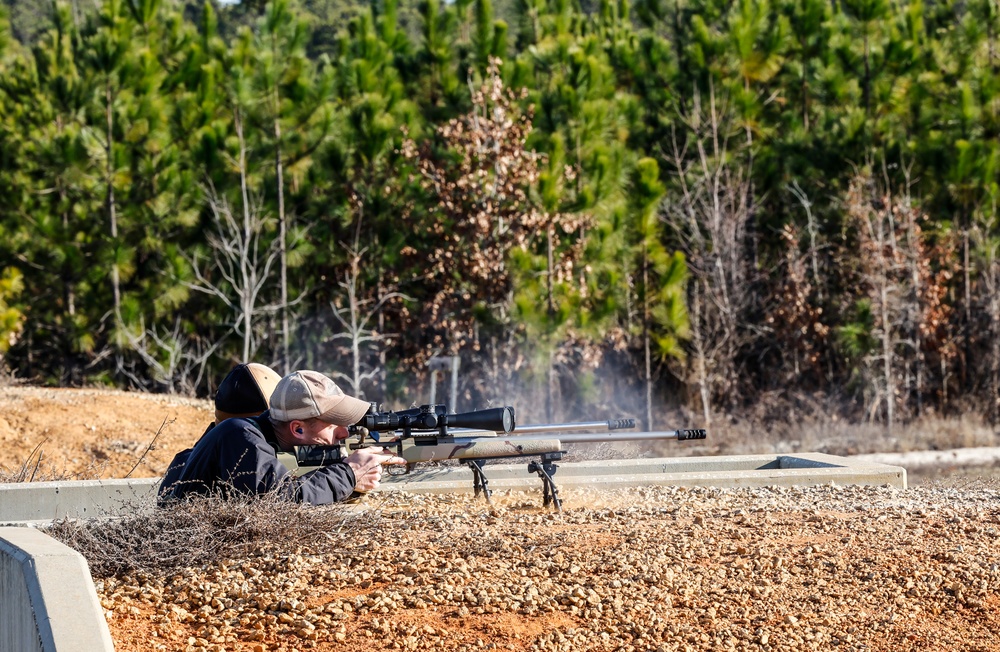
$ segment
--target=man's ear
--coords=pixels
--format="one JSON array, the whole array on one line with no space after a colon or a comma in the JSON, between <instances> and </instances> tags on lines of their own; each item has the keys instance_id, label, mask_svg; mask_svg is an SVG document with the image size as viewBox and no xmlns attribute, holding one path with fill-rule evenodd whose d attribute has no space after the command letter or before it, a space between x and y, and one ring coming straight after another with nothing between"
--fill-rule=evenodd
<instances>
[{"instance_id":1,"label":"man's ear","mask_svg":"<svg viewBox=\"0 0 1000 652\"><path fill-rule=\"evenodd\" d=\"M304 422L299 420L294 420L289 423L289 427L293 438L301 439L304 435Z\"/></svg>"}]
</instances>

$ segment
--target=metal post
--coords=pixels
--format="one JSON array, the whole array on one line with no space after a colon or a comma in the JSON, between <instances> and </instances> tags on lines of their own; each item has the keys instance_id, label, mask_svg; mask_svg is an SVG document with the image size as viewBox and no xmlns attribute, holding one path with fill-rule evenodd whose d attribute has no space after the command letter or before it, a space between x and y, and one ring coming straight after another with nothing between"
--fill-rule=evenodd
<instances>
[{"instance_id":1,"label":"metal post","mask_svg":"<svg viewBox=\"0 0 1000 652\"><path fill-rule=\"evenodd\" d=\"M459 356L452 356L451 367L450 405L452 413L456 413L458 384L458 371L460 360Z\"/></svg>"}]
</instances>

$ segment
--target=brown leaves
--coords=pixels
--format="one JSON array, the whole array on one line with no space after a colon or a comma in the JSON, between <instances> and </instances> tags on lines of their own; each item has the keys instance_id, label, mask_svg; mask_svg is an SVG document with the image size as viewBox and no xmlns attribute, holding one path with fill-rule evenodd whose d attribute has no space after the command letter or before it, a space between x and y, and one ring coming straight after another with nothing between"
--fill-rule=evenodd
<instances>
[{"instance_id":1,"label":"brown leaves","mask_svg":"<svg viewBox=\"0 0 1000 652\"><path fill-rule=\"evenodd\" d=\"M786 247L785 275L776 295L776 305L767 318L768 325L774 330L777 340L784 343L785 350L792 355L793 375L798 375L808 368L818 371L821 353L824 348L830 328L822 321L822 307L813 305L812 298L814 288L808 277L805 257L798 254L798 230L792 225L788 224L782 229L781 238Z\"/></svg>"},{"instance_id":2,"label":"brown leaves","mask_svg":"<svg viewBox=\"0 0 1000 652\"><path fill-rule=\"evenodd\" d=\"M506 88L500 76L500 61L493 58L481 86L472 92L472 111L438 128L437 135L444 154L436 153L429 142L419 146L408 137L399 151L418 169L417 183L435 199L435 208L417 228L428 242L417 264L426 271L425 282L433 291L420 316L421 326L437 332L432 341L453 353L466 347L479 348L474 304L484 305L496 316L506 316L513 291L513 277L508 263L512 248L530 249L551 232L559 244L561 235L572 234L580 228L584 218L546 212L531 198L530 190L540 179L544 156L526 147L532 128L532 109L524 111L517 104L527 93ZM550 270L560 278L572 278L576 251L569 247ZM413 257L419 252L408 247L402 254Z\"/></svg>"}]
</instances>

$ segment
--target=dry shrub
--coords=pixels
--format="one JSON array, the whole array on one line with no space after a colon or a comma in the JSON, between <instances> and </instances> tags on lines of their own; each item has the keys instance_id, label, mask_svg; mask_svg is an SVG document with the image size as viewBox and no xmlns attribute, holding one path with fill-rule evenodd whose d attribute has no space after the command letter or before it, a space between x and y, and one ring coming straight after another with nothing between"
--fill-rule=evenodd
<instances>
[{"instance_id":1,"label":"dry shrub","mask_svg":"<svg viewBox=\"0 0 1000 652\"><path fill-rule=\"evenodd\" d=\"M76 550L86 559L95 578L119 576L128 573L164 574L178 569L208 566L225 560L244 559L265 554L280 555L334 547L362 522L378 518L375 512L344 504L319 507L288 502L271 493L251 499L223 499L218 496L196 496L159 508L147 508L136 514L121 518L57 521L47 528L46 533Z\"/></svg>"}]
</instances>

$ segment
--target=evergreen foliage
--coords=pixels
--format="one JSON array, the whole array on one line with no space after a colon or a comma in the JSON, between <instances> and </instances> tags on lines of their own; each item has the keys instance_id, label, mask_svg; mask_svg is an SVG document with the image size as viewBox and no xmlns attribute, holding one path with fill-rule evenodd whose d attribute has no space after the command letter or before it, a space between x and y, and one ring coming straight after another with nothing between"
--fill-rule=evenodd
<instances>
[{"instance_id":1,"label":"evergreen foliage","mask_svg":"<svg viewBox=\"0 0 1000 652\"><path fill-rule=\"evenodd\" d=\"M462 356L462 409L519 399L528 418L559 420L574 413L625 408L656 428L660 404L698 411L707 425L718 411L746 409L764 392L792 397L811 391L842 395L846 413L886 423L974 404L1000 419L1000 179L1000 16L993 2L927 4L916 0L791 0L413 1L276 0L221 4L213 0L56 0L53 4L4 0L0 20L0 354L17 376L55 384L94 383L206 394L234 361L250 358L286 369L304 366L340 372L355 391L383 400L418 401L432 355Z\"/></svg>"}]
</instances>

